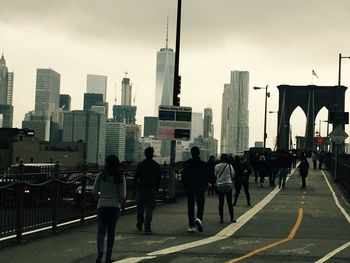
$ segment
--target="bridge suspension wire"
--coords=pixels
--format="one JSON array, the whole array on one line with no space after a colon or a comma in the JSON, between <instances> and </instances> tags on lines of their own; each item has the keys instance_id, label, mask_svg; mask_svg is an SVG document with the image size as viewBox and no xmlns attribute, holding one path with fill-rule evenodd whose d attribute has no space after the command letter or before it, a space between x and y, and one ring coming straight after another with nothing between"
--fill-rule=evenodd
<instances>
[{"instance_id":1,"label":"bridge suspension wire","mask_svg":"<svg viewBox=\"0 0 350 263\"><path fill-rule=\"evenodd\" d=\"M280 115L278 116L279 122L279 124L277 132L277 138L279 138L279 137L281 130L283 119L282 121L282 116L284 116L285 100L285 91L286 93L285 89L283 92L282 103L281 111L277 113ZM275 145L274 150L278 149L277 148L278 139L277 139L275 143Z\"/></svg>"}]
</instances>

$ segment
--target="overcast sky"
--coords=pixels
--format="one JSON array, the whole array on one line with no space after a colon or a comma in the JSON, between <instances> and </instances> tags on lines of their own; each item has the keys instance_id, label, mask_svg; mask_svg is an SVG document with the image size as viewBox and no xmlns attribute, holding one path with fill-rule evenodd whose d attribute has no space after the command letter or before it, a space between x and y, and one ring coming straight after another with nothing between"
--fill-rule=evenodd
<instances>
[{"instance_id":1,"label":"overcast sky","mask_svg":"<svg viewBox=\"0 0 350 263\"><path fill-rule=\"evenodd\" d=\"M215 137L220 139L221 103L224 84L229 82L231 70L248 70L250 74L250 96L249 100L250 122L250 144L262 140L263 132L264 91L254 91L252 86L264 86L268 83L270 89L269 110L278 110L278 94L276 86L281 84L300 85L337 85L338 55L350 56L350 0L244 0L183 0L183 9L180 63L180 73L182 77L182 90L181 105L190 106L197 112L202 112L205 107L212 106L214 114ZM169 47L175 47L176 12L177 0L62 0L58 1L44 0L0 0L0 45L10 70L15 72L14 93L14 126L20 127L25 113L34 109L36 69L50 67L61 74L61 93L69 93L72 98L72 109L82 109L83 95L86 89L86 74L108 75L108 103L113 106L115 95L115 82L117 85L117 103L120 104L121 80L126 70L131 79L137 107L137 122L143 125L143 116L153 115L155 86L156 52L165 45L166 20L169 15ZM299 109L292 116L293 135L304 135L305 117ZM276 134L277 114L268 114L268 146L272 147ZM350 86L350 61L343 59L342 64L342 85ZM322 110L316 121L318 130L319 119L327 120L327 110ZM326 124L322 123L321 134L325 136ZM320 78L311 78L312 68ZM349 94L345 103L349 106Z\"/></svg>"}]
</instances>

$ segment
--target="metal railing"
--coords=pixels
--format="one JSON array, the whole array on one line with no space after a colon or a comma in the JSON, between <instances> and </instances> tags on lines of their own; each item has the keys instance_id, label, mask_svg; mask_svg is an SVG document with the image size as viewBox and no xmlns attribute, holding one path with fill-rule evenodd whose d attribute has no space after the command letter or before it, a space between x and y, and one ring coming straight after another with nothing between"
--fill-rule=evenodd
<instances>
[{"instance_id":1,"label":"metal railing","mask_svg":"<svg viewBox=\"0 0 350 263\"><path fill-rule=\"evenodd\" d=\"M15 178L4 175L0 178L0 238L8 237L15 235L18 242L22 241L23 233L42 228L50 228L55 233L60 224L74 220L80 220L80 224L84 224L86 218L96 214L96 201L92 194L92 189L94 181L98 173L98 170L89 170L85 173L77 171L65 171L63 170L54 177L50 177L45 181L36 182L32 179L34 174L17 174ZM129 165L122 168L126 178L127 197L123 209L136 204L136 197L133 185L133 179L136 166ZM163 166L160 190L157 198L161 201L167 200L168 196L169 174L169 166ZM179 174L177 174L176 185L176 194L182 193L182 186L180 180Z\"/></svg>"},{"instance_id":2,"label":"metal railing","mask_svg":"<svg viewBox=\"0 0 350 263\"><path fill-rule=\"evenodd\" d=\"M337 164L335 158L334 154L327 154L325 157L325 164L328 169L329 169L333 176L335 176L335 171L337 174L336 179L345 186L345 187L350 193L350 155L346 154L338 155L338 159Z\"/></svg>"}]
</instances>

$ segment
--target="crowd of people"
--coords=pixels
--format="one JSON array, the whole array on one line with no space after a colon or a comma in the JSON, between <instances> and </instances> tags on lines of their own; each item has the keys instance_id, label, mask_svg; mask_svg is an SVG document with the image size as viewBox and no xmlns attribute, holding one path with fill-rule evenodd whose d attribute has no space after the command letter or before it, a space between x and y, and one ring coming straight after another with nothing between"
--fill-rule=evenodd
<instances>
[{"instance_id":1,"label":"crowd of people","mask_svg":"<svg viewBox=\"0 0 350 263\"><path fill-rule=\"evenodd\" d=\"M191 147L191 158L185 162L182 171L182 182L187 198L188 232L193 233L197 231L204 232L202 223L204 213L206 192L210 195L218 195L219 222L224 224L224 204L226 199L231 223L235 223L234 208L237 204L242 187L245 193L247 206L251 206L251 202L249 190L249 180L250 174L254 174L255 182L262 187L265 185L265 178L268 178L270 188L274 187L277 176L279 188L284 189L286 185L286 177L292 167L296 168L297 160L300 159L299 168L302 181L302 188L306 188L306 178L308 174L309 166L305 153L291 153L287 151L282 151L274 153L248 153L242 156L223 153L218 161L213 155L206 162L201 160L199 147ZM104 254L104 240L107 232L106 262L113 262L112 251L116 226L120 211L126 197L126 182L121 170L118 158L114 155L106 157L106 163L104 168L97 177L93 189L93 193L98 200L97 209L98 222L97 241L97 263L101 262ZM138 192L136 226L137 231L143 231L147 234L152 234L152 222L153 212L156 205L156 197L161 181L161 166L153 160L154 152L153 147L149 147L144 150L145 159L138 164L134 177L134 189ZM315 170L317 159L322 168L321 154L313 152L311 157Z\"/></svg>"}]
</instances>

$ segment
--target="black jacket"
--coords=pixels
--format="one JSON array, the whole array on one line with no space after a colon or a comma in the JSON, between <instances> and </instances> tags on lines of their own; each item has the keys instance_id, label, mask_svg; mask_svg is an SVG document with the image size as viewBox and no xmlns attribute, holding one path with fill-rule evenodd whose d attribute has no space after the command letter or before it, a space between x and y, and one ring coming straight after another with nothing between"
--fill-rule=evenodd
<instances>
[{"instance_id":1,"label":"black jacket","mask_svg":"<svg viewBox=\"0 0 350 263\"><path fill-rule=\"evenodd\" d=\"M134 180L134 186L135 188L137 184L138 186L138 190L141 191L158 191L159 187L160 187L161 177L161 170L160 166L157 162L152 159L145 159L139 163L135 173Z\"/></svg>"},{"instance_id":2,"label":"black jacket","mask_svg":"<svg viewBox=\"0 0 350 263\"><path fill-rule=\"evenodd\" d=\"M182 171L182 179L183 185L186 190L187 191L194 192L198 192L205 191L208 185L209 179L207 164L198 157L193 157L185 162L184 167Z\"/></svg>"}]
</instances>

